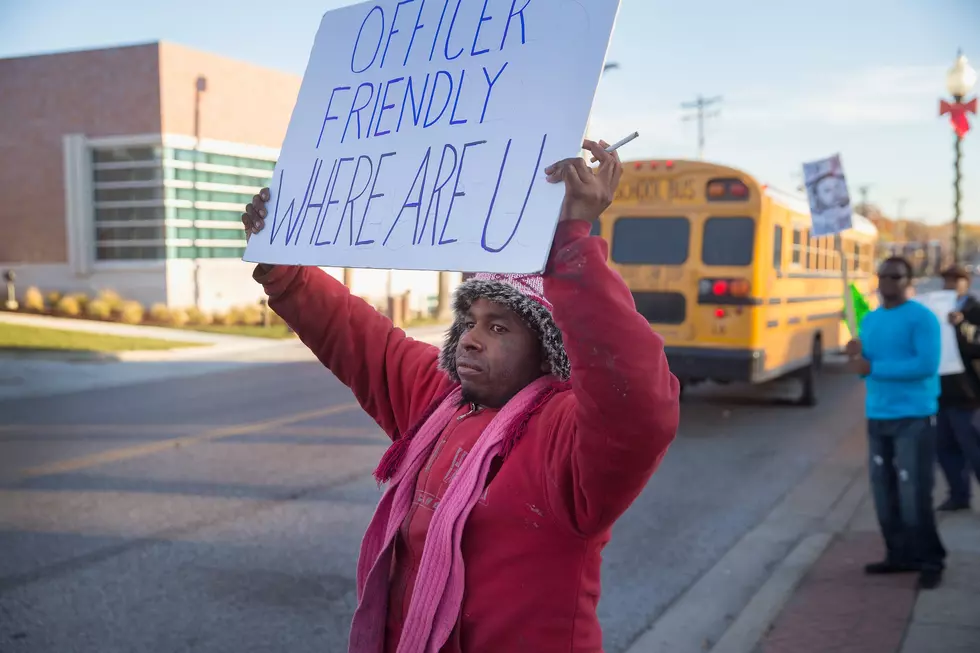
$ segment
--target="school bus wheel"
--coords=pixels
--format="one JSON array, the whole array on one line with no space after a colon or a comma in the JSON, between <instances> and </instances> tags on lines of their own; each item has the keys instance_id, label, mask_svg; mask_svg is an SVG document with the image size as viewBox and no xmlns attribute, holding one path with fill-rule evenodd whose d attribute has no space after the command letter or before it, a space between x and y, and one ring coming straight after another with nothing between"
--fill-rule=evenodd
<instances>
[{"instance_id":1,"label":"school bus wheel","mask_svg":"<svg viewBox=\"0 0 980 653\"><path fill-rule=\"evenodd\" d=\"M817 378L823 362L822 345L821 337L818 333L814 338L812 346L811 360L809 364L799 370L797 376L801 381L802 386L800 395L796 402L799 406L811 407L816 406L818 402L817 393Z\"/></svg>"}]
</instances>

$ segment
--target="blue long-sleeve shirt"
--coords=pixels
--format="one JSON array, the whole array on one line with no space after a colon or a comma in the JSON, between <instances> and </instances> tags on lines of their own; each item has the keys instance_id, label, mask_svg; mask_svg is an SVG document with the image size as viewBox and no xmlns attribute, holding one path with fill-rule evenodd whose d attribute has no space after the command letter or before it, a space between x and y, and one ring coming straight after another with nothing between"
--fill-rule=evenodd
<instances>
[{"instance_id":1,"label":"blue long-sleeve shirt","mask_svg":"<svg viewBox=\"0 0 980 653\"><path fill-rule=\"evenodd\" d=\"M938 371L940 362L940 324L933 312L918 302L907 301L899 306L888 309L880 307L866 316L859 329L864 357L870 362L871 372L866 378L866 414L869 419L896 419L928 416L937 413L940 388Z\"/></svg>"}]
</instances>

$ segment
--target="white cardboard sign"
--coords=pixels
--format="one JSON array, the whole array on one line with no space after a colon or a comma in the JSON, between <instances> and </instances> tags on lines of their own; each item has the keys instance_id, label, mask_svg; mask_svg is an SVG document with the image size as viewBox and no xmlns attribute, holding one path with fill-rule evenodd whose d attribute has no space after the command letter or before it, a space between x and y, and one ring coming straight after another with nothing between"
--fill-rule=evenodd
<instances>
[{"instance_id":1,"label":"white cardboard sign","mask_svg":"<svg viewBox=\"0 0 980 653\"><path fill-rule=\"evenodd\" d=\"M250 262L366 268L537 273L545 266L564 192L563 184L548 184L542 169L557 160L578 155L620 0L381 0L336 9L323 15L274 175L264 230L250 239L243 259Z\"/></svg>"},{"instance_id":2,"label":"white cardboard sign","mask_svg":"<svg viewBox=\"0 0 980 653\"><path fill-rule=\"evenodd\" d=\"M959 350L954 327L948 322L948 315L956 310L957 294L952 290L944 290L924 293L916 295L914 299L929 308L936 316L940 323L940 331L941 355L939 371L939 375L943 376L962 373L965 369Z\"/></svg>"},{"instance_id":3,"label":"white cardboard sign","mask_svg":"<svg viewBox=\"0 0 980 653\"><path fill-rule=\"evenodd\" d=\"M804 177L811 213L811 233L815 237L837 234L852 227L853 213L848 189L839 154L827 158L803 164Z\"/></svg>"}]
</instances>

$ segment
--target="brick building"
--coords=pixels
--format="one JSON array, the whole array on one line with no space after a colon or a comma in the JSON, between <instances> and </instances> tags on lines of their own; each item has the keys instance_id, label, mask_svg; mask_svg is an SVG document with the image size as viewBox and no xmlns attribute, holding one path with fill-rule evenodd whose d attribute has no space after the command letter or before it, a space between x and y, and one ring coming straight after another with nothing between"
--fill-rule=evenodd
<instances>
[{"instance_id":1,"label":"brick building","mask_svg":"<svg viewBox=\"0 0 980 653\"><path fill-rule=\"evenodd\" d=\"M269 183L302 78L163 42L124 47L0 59L0 194L0 268L17 272L19 289L32 285L47 290L96 292L108 288L141 302L219 309L256 301L262 292L250 279L250 265L240 261L245 245L240 218L244 206L259 188ZM411 291L415 310L430 306L439 287L435 272L398 272L327 269L348 282L354 292L382 304L388 292Z\"/></svg>"}]
</instances>

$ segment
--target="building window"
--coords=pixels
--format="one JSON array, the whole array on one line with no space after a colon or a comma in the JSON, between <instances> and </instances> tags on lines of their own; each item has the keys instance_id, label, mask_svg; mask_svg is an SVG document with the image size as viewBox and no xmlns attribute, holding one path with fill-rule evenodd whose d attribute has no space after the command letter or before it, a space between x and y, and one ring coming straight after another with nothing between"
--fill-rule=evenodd
<instances>
[{"instance_id":1,"label":"building window","mask_svg":"<svg viewBox=\"0 0 980 653\"><path fill-rule=\"evenodd\" d=\"M240 223L242 209L260 189L269 185L276 162L272 160L156 145L97 147L92 148L95 253L98 261L142 261L172 258L242 258L246 242Z\"/></svg>"}]
</instances>

